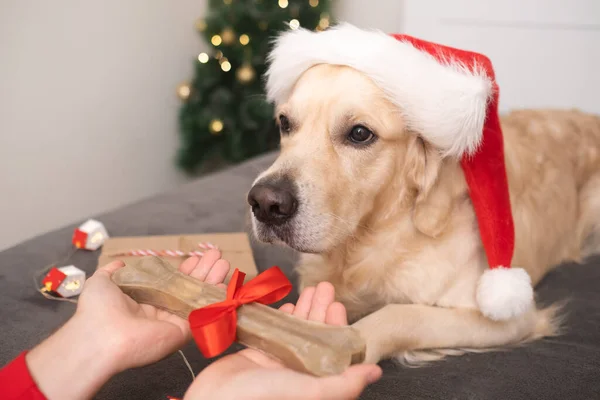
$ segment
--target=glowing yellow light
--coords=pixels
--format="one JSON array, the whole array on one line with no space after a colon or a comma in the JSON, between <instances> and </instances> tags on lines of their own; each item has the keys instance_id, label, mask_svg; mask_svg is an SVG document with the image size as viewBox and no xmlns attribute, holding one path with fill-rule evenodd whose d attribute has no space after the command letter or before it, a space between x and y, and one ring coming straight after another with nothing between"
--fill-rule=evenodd
<instances>
[{"instance_id":1,"label":"glowing yellow light","mask_svg":"<svg viewBox=\"0 0 600 400\"><path fill-rule=\"evenodd\" d=\"M209 61L209 57L208 54L203 52L198 55L198 61L202 63L207 63Z\"/></svg>"},{"instance_id":2,"label":"glowing yellow light","mask_svg":"<svg viewBox=\"0 0 600 400\"><path fill-rule=\"evenodd\" d=\"M279 0L278 3L278 4L280 8L284 8L288 7L288 0Z\"/></svg>"},{"instance_id":3,"label":"glowing yellow light","mask_svg":"<svg viewBox=\"0 0 600 400\"><path fill-rule=\"evenodd\" d=\"M236 76L239 81L243 83L247 83L253 80L255 76L255 72L251 65L249 64L245 64L238 68L236 72Z\"/></svg>"},{"instance_id":4,"label":"glowing yellow light","mask_svg":"<svg viewBox=\"0 0 600 400\"><path fill-rule=\"evenodd\" d=\"M211 132L215 133L219 133L223 130L224 126L223 122L222 121L218 119L215 119L211 121L210 125L209 129L210 127Z\"/></svg>"},{"instance_id":5,"label":"glowing yellow light","mask_svg":"<svg viewBox=\"0 0 600 400\"><path fill-rule=\"evenodd\" d=\"M231 28L227 28L222 31L220 35L223 43L226 45L230 45L234 42L236 37L234 32Z\"/></svg>"},{"instance_id":6,"label":"glowing yellow light","mask_svg":"<svg viewBox=\"0 0 600 400\"><path fill-rule=\"evenodd\" d=\"M246 45L249 43L250 39L248 35L246 34L242 34L241 36L240 34L239 41L240 43L245 46Z\"/></svg>"},{"instance_id":7,"label":"glowing yellow light","mask_svg":"<svg viewBox=\"0 0 600 400\"><path fill-rule=\"evenodd\" d=\"M225 72L227 72L231 70L231 65L229 61L223 61L221 64L221 69Z\"/></svg>"},{"instance_id":8,"label":"glowing yellow light","mask_svg":"<svg viewBox=\"0 0 600 400\"><path fill-rule=\"evenodd\" d=\"M191 88L186 84L183 84L178 87L177 92L180 98L183 99L187 99L189 96L191 92Z\"/></svg>"},{"instance_id":9,"label":"glowing yellow light","mask_svg":"<svg viewBox=\"0 0 600 400\"><path fill-rule=\"evenodd\" d=\"M323 15L322 15L320 20L319 23L319 28L324 30L325 29L328 27L329 27L329 17L325 14Z\"/></svg>"},{"instance_id":10,"label":"glowing yellow light","mask_svg":"<svg viewBox=\"0 0 600 400\"><path fill-rule=\"evenodd\" d=\"M219 46L222 42L222 39L220 35L213 35L211 39L211 43L215 46Z\"/></svg>"},{"instance_id":11,"label":"glowing yellow light","mask_svg":"<svg viewBox=\"0 0 600 400\"><path fill-rule=\"evenodd\" d=\"M221 51L217 51L215 54L215 58L219 60L223 57L223 52Z\"/></svg>"},{"instance_id":12,"label":"glowing yellow light","mask_svg":"<svg viewBox=\"0 0 600 400\"><path fill-rule=\"evenodd\" d=\"M197 30L202 32L203 31L206 29L206 22L202 19L198 19L195 25Z\"/></svg>"},{"instance_id":13,"label":"glowing yellow light","mask_svg":"<svg viewBox=\"0 0 600 400\"><path fill-rule=\"evenodd\" d=\"M319 3L319 0L309 0L309 5L312 7L317 7Z\"/></svg>"},{"instance_id":14,"label":"glowing yellow light","mask_svg":"<svg viewBox=\"0 0 600 400\"><path fill-rule=\"evenodd\" d=\"M295 30L296 29L300 26L300 22L296 19L292 19L289 23L291 29Z\"/></svg>"}]
</instances>

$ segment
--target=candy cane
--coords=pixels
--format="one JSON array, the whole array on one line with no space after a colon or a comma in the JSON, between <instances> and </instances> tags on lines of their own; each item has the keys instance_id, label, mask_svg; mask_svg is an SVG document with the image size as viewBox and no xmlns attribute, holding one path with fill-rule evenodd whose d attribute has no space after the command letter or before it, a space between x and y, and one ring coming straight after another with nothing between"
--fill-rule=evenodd
<instances>
[{"instance_id":1,"label":"candy cane","mask_svg":"<svg viewBox=\"0 0 600 400\"><path fill-rule=\"evenodd\" d=\"M202 242L198 244L198 247L206 249L218 249L218 247L213 244L209 242Z\"/></svg>"},{"instance_id":2,"label":"candy cane","mask_svg":"<svg viewBox=\"0 0 600 400\"><path fill-rule=\"evenodd\" d=\"M113 256L162 256L179 257L200 256L204 255L204 251L196 250L186 252L179 250L168 249L164 250L146 249L134 249L130 250L119 253L110 255ZM218 249L218 247L208 242L198 243L198 247L202 249Z\"/></svg>"}]
</instances>

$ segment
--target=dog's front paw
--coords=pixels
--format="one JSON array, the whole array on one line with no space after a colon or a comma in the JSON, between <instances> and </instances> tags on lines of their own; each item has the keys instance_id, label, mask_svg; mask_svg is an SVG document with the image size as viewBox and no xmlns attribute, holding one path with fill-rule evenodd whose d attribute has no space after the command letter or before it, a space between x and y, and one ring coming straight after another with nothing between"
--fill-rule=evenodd
<instances>
[{"instance_id":1,"label":"dog's front paw","mask_svg":"<svg viewBox=\"0 0 600 400\"><path fill-rule=\"evenodd\" d=\"M373 332L373 326L369 324L369 321L363 318L354 323L352 326L358 331L365 342L366 348L363 364L375 364L382 360L384 355L381 352L381 341L376 336L376 332Z\"/></svg>"}]
</instances>

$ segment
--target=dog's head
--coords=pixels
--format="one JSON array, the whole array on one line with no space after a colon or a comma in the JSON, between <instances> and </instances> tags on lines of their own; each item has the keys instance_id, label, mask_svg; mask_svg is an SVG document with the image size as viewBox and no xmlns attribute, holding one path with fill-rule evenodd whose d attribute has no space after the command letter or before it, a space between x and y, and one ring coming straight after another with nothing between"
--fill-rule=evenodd
<instances>
[{"instance_id":1,"label":"dog's head","mask_svg":"<svg viewBox=\"0 0 600 400\"><path fill-rule=\"evenodd\" d=\"M368 230L373 222L371 218L401 220L398 213L408 216L415 229L433 237L443 230L451 207L452 189L444 186L444 174L454 172L457 168L443 168L444 162L458 167L458 156L478 147L491 90L490 80L476 68L469 70L460 62L454 65L442 63L408 43L380 33L364 31L347 25L338 28L316 34L303 30L288 32L281 37L270 57L271 64L268 73L268 95L276 104L276 116L281 132L281 152L275 163L257 178L248 194L248 202L252 211L252 225L256 237L263 242L284 243L301 252L320 253L327 252L343 243L361 228ZM444 51L437 47L432 52Z\"/></svg>"},{"instance_id":2,"label":"dog's head","mask_svg":"<svg viewBox=\"0 0 600 400\"><path fill-rule=\"evenodd\" d=\"M379 217L412 201L413 207L405 210L413 210L418 195L423 205L435 183L441 163L440 155L415 133L406 130L400 112L371 80L352 68L322 64L311 68L299 79L287 101L277 107L276 116L281 134L281 153L270 168L258 176L248 194L248 201L253 213L252 222L254 233L260 241L286 244L298 251L316 253L325 252L345 241L378 207L391 207L380 210ZM423 229L430 231L439 229L439 222L422 221ZM416 213L417 221L431 217L422 212Z\"/></svg>"}]
</instances>

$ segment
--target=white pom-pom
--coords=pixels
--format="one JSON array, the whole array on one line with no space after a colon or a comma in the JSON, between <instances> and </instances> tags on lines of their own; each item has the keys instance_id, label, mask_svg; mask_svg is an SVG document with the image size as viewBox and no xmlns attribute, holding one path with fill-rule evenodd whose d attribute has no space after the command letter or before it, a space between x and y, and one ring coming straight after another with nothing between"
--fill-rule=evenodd
<instances>
[{"instance_id":1,"label":"white pom-pom","mask_svg":"<svg viewBox=\"0 0 600 400\"><path fill-rule=\"evenodd\" d=\"M508 268L501 267L487 270L480 278L476 294L476 300L480 310L484 316L493 320L505 320L519 316L528 310L533 304L534 295L530 277L524 269L520 268Z\"/></svg>"}]
</instances>

